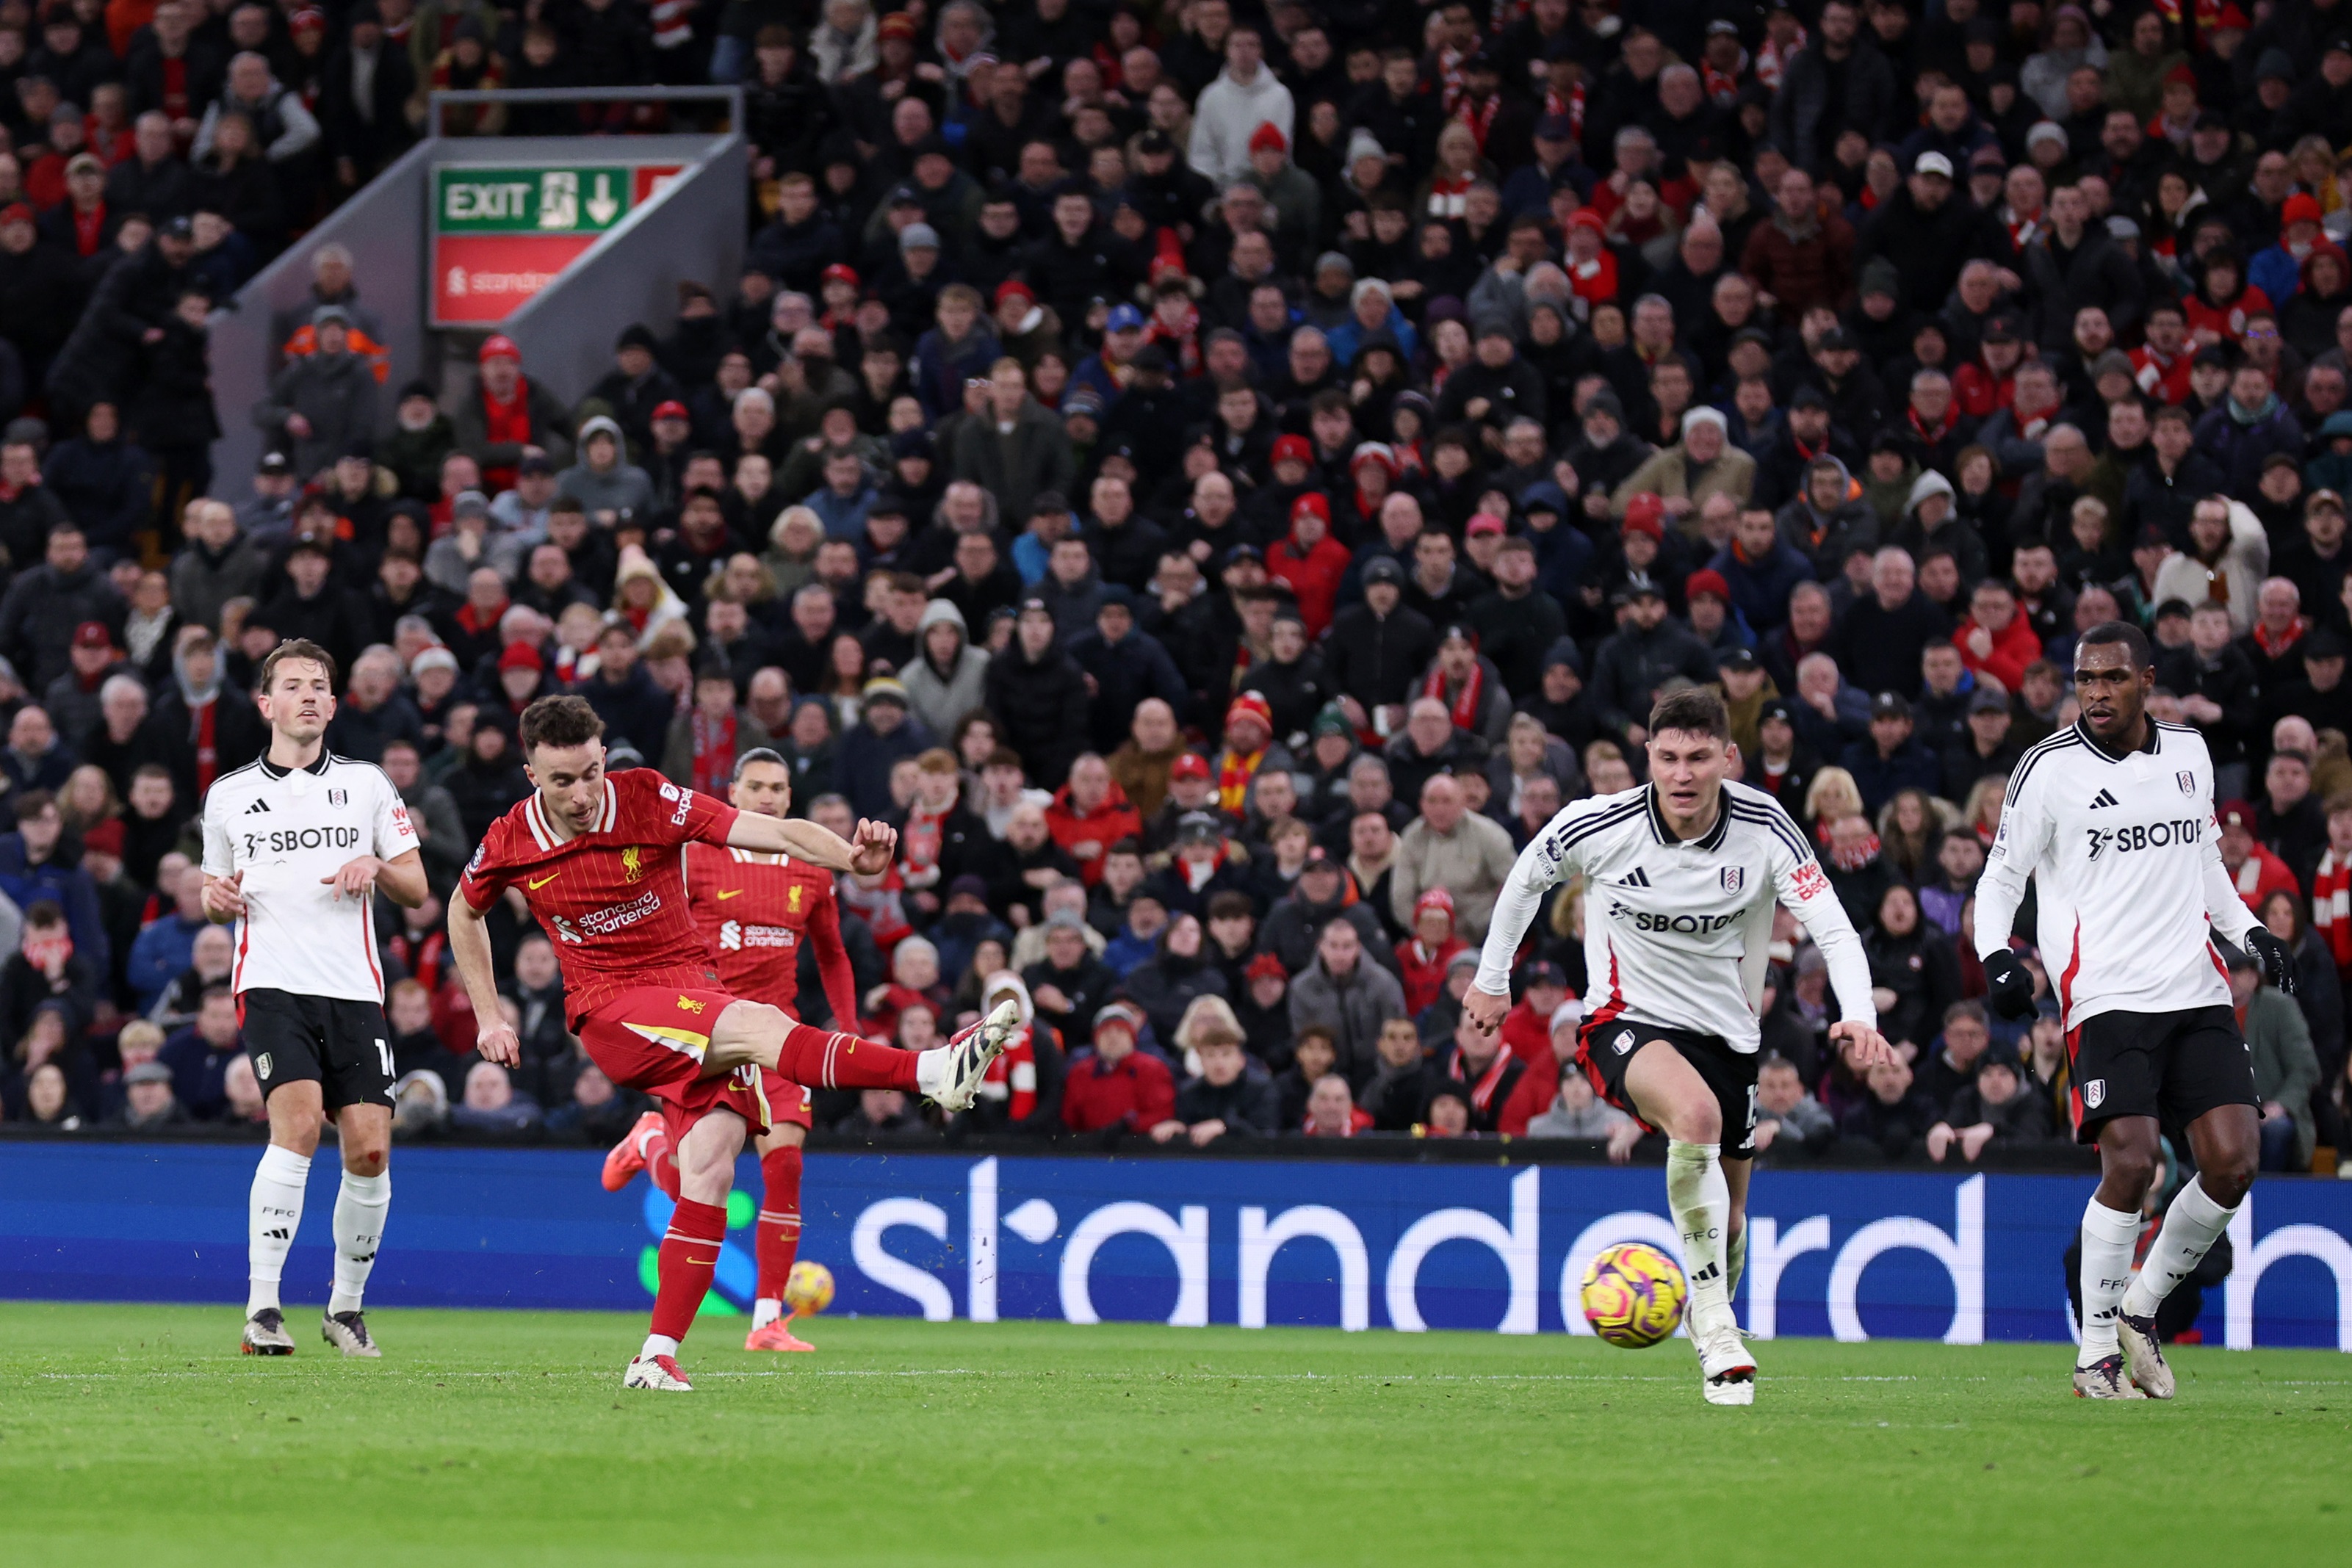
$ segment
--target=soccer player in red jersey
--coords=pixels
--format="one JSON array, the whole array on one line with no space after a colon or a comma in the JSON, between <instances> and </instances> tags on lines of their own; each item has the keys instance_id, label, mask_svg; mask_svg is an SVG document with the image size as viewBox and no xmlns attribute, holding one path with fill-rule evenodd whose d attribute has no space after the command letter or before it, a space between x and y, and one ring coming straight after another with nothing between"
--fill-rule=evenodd
<instances>
[{"instance_id":1,"label":"soccer player in red jersey","mask_svg":"<svg viewBox=\"0 0 2352 1568\"><path fill-rule=\"evenodd\" d=\"M688 904L724 988L739 996L779 1008L795 1018L800 946L813 946L835 1023L854 1028L857 1019L856 978L842 940L833 872L794 857L698 842L686 846ZM758 1285L746 1351L808 1351L814 1348L791 1333L782 1291L796 1255L801 1228L799 1199L803 1145L811 1119L809 1091L777 1075L764 1078L772 1127L756 1138L764 1188L755 1230ZM606 1190L620 1191L641 1167L675 1199L677 1168L662 1116L649 1112L607 1155L603 1179ZM791 771L779 754L763 747L746 752L737 762L729 799L739 810L783 820L791 806Z\"/></svg>"},{"instance_id":2,"label":"soccer player in red jersey","mask_svg":"<svg viewBox=\"0 0 2352 1568\"><path fill-rule=\"evenodd\" d=\"M719 987L688 904L683 846L698 841L782 854L836 871L878 872L891 862L896 835L885 825L861 821L849 842L814 823L752 814L671 784L649 769L605 775L602 721L582 698L556 695L534 702L522 716L521 741L533 793L493 824L463 877L449 913L449 947L477 1013L478 1053L494 1064L520 1065L520 1040L500 1015L485 914L509 887L520 892L532 915L553 937L566 974L566 1025L612 1081L657 1098L677 1159L679 1198L659 1253L651 1332L624 1377L624 1387L688 1391L676 1352L709 1288L722 1248L733 1165L750 1130L771 1128L765 1075L823 1087L887 1087L928 1095L948 1109L964 1109L1017 1022L1017 1009L1005 1007L948 1045L916 1054L800 1025L773 1005L740 998Z\"/></svg>"}]
</instances>

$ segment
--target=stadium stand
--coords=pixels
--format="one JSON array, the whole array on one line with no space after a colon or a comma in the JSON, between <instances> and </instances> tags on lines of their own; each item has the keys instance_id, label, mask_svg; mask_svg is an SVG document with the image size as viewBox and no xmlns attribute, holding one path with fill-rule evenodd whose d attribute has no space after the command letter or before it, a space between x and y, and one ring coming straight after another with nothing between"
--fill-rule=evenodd
<instances>
[{"instance_id":1,"label":"stadium stand","mask_svg":"<svg viewBox=\"0 0 2352 1568\"><path fill-rule=\"evenodd\" d=\"M1034 1019L996 1092L952 1129L888 1091L819 1095L819 1125L845 1139L926 1140L971 1131L1078 1144L1395 1137L1632 1139L1572 1069L1585 893L1562 887L1538 923L1498 1045L1456 1021L1502 873L1561 804L1639 783L1653 697L1681 682L1721 686L1748 769L1807 830L1868 946L1885 1027L1911 1061L1860 1081L1830 1050L1822 963L1784 922L1763 1015L1769 1156L1962 1161L2064 1147L2068 1080L2053 1008L2024 1030L1985 1015L1970 898L2020 752L2067 722L2074 636L2122 615L2158 643L2158 716L2196 726L2220 765L2224 862L2300 967L2293 1001L2238 977L2273 1168L2352 1172L2344 986L2352 974L2352 26L2326 5L1569 0L1390 5L1015 0L877 14L865 0L735 1L0 3L0 1100L11 1131L258 1134L261 1099L222 998L230 943L202 917L193 821L210 781L258 754L253 673L281 637L320 641L348 674L332 749L386 768L422 832L436 899L378 914L405 1138L609 1143L638 1113L564 1033L558 956L514 904L492 925L525 1066L484 1064L442 935L442 901L491 821L523 796L516 716L546 692L584 694L624 763L712 792L754 746L787 758L802 812L898 824L900 863L841 894L863 1030L922 1045L1013 988ZM433 89L740 84L751 158L744 269L682 287L670 319L615 325L609 374L567 399L503 336L449 335L447 379L387 385L366 249L321 248L310 302L273 319L268 396L215 407L206 326L248 278L415 142ZM618 135L668 127L659 106L531 101L452 109L450 134ZM255 472L213 473L213 443L248 423L269 443Z\"/></svg>"}]
</instances>

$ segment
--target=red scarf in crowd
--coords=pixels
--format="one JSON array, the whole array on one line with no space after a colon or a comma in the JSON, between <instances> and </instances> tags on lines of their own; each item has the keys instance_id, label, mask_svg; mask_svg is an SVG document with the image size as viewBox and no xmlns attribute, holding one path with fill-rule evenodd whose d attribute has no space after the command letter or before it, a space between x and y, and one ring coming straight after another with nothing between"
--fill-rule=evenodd
<instances>
[{"instance_id":1,"label":"red scarf in crowd","mask_svg":"<svg viewBox=\"0 0 2352 1568\"><path fill-rule=\"evenodd\" d=\"M485 442L491 444L529 444L534 440L529 408L529 386L526 379L519 373L511 398L502 404L485 387L482 396L486 424ZM486 486L495 491L512 487L515 473L514 468L485 469Z\"/></svg>"},{"instance_id":2,"label":"red scarf in crowd","mask_svg":"<svg viewBox=\"0 0 2352 1568\"><path fill-rule=\"evenodd\" d=\"M2320 861L2314 882L2312 925L2325 937L2339 971L2352 971L2352 858L2341 857L2331 848Z\"/></svg>"},{"instance_id":3,"label":"red scarf in crowd","mask_svg":"<svg viewBox=\"0 0 2352 1568\"><path fill-rule=\"evenodd\" d=\"M1423 685L1422 695L1447 704L1454 728L1475 731L1483 696L1483 665L1474 664L1459 693L1451 699L1446 698L1443 669L1433 669Z\"/></svg>"},{"instance_id":4,"label":"red scarf in crowd","mask_svg":"<svg viewBox=\"0 0 2352 1568\"><path fill-rule=\"evenodd\" d=\"M1228 747L1220 753L1218 783L1220 809L1236 815L1242 812L1247 790L1266 754L1264 748L1244 756Z\"/></svg>"},{"instance_id":5,"label":"red scarf in crowd","mask_svg":"<svg viewBox=\"0 0 2352 1568\"><path fill-rule=\"evenodd\" d=\"M723 796L732 780L737 749L737 719L732 712L714 721L698 706L691 714L690 727L693 749L692 789L716 796Z\"/></svg>"},{"instance_id":6,"label":"red scarf in crowd","mask_svg":"<svg viewBox=\"0 0 2352 1568\"><path fill-rule=\"evenodd\" d=\"M943 845L942 813L933 815L918 803L911 808L899 836L901 876L908 886L929 887L938 882L940 854Z\"/></svg>"},{"instance_id":7,"label":"red scarf in crowd","mask_svg":"<svg viewBox=\"0 0 2352 1568\"><path fill-rule=\"evenodd\" d=\"M1487 1112L1499 1089L1506 1071L1513 1060L1512 1052L1498 1048L1492 1061L1471 1088L1470 1099L1473 1109L1482 1114ZM1468 1082L1463 1056L1457 1049L1451 1057L1449 1074L1454 1082Z\"/></svg>"},{"instance_id":8,"label":"red scarf in crowd","mask_svg":"<svg viewBox=\"0 0 2352 1568\"><path fill-rule=\"evenodd\" d=\"M2284 657L2309 631L2309 622L2304 617L2296 616L2284 633L2273 633L2259 620L2252 629L2252 636L2267 657L2274 661Z\"/></svg>"},{"instance_id":9,"label":"red scarf in crowd","mask_svg":"<svg viewBox=\"0 0 2352 1568\"><path fill-rule=\"evenodd\" d=\"M1490 130L1502 105L1502 96L1497 93L1491 96L1481 104L1471 102L1465 96L1457 106L1454 116L1470 129L1483 156Z\"/></svg>"},{"instance_id":10,"label":"red scarf in crowd","mask_svg":"<svg viewBox=\"0 0 2352 1568\"><path fill-rule=\"evenodd\" d=\"M1570 120L1573 137L1580 141L1586 111L1586 90L1582 81L1578 81L1565 97L1547 88L1542 110L1543 116L1564 115Z\"/></svg>"},{"instance_id":11,"label":"red scarf in crowd","mask_svg":"<svg viewBox=\"0 0 2352 1568\"><path fill-rule=\"evenodd\" d=\"M1024 1028L985 1071L980 1093L983 1099L1006 1099L1008 1118L1015 1123L1025 1119L1035 1111L1037 1081L1036 1054L1033 1040L1034 1027Z\"/></svg>"}]
</instances>

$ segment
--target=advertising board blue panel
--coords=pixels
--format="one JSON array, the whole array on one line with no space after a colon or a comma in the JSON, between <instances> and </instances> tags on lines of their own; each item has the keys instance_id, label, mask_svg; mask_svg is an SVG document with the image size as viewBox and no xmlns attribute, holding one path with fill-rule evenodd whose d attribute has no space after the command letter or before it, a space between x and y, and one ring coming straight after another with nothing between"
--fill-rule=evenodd
<instances>
[{"instance_id":1,"label":"advertising board blue panel","mask_svg":"<svg viewBox=\"0 0 2352 1568\"><path fill-rule=\"evenodd\" d=\"M1575 1301L1584 1264L1603 1246L1633 1239L1676 1250L1655 1169L1226 1159L1192 1161L824 1152L806 1166L803 1255L831 1267L840 1286L835 1312L972 1318L1586 1333ZM2062 1260L2091 1186L2090 1178L1957 1172L1762 1171L1756 1181L1741 1320L1762 1335L2056 1341L2071 1336ZM637 1310L648 1303L651 1252L669 1206L642 1181L618 1196L601 1190L596 1155L582 1152L403 1148L395 1154L392 1220L369 1294L374 1305ZM0 1143L0 1297L235 1302L242 1299L251 1146ZM2260 1183L2232 1227L2234 1274L2206 1297L2200 1326L2209 1343L2352 1346L2352 1185L2295 1180ZM304 1227L286 1272L289 1301L323 1297L331 1269L325 1230L338 1177L331 1155L314 1166ZM750 1203L741 1197L708 1312L740 1310L753 1291ZM747 1157L739 1180L755 1194L758 1166Z\"/></svg>"}]
</instances>

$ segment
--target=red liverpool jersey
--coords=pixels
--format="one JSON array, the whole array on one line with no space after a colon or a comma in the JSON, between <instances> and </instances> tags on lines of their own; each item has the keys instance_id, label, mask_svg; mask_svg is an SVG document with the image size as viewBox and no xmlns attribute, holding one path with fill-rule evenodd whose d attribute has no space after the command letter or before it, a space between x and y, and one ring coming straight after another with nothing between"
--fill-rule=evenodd
<instances>
[{"instance_id":1,"label":"red liverpool jersey","mask_svg":"<svg viewBox=\"0 0 2352 1568\"><path fill-rule=\"evenodd\" d=\"M745 851L705 842L688 846L687 880L690 909L723 986L734 995L781 1008L795 1018L800 949L803 941L814 946L835 1030L856 1032L859 1013L855 978L841 934L833 872L793 859L770 860Z\"/></svg>"},{"instance_id":2,"label":"red liverpool jersey","mask_svg":"<svg viewBox=\"0 0 2352 1568\"><path fill-rule=\"evenodd\" d=\"M691 841L722 844L739 813L730 803L674 786L652 769L635 769L606 778L603 812L591 831L560 841L536 791L493 823L459 883L459 894L477 913L485 912L508 886L520 886L534 917L553 939L565 977L567 1025L576 1030L579 1019L621 992L636 988L709 988L713 967L687 902L683 846Z\"/></svg>"}]
</instances>

